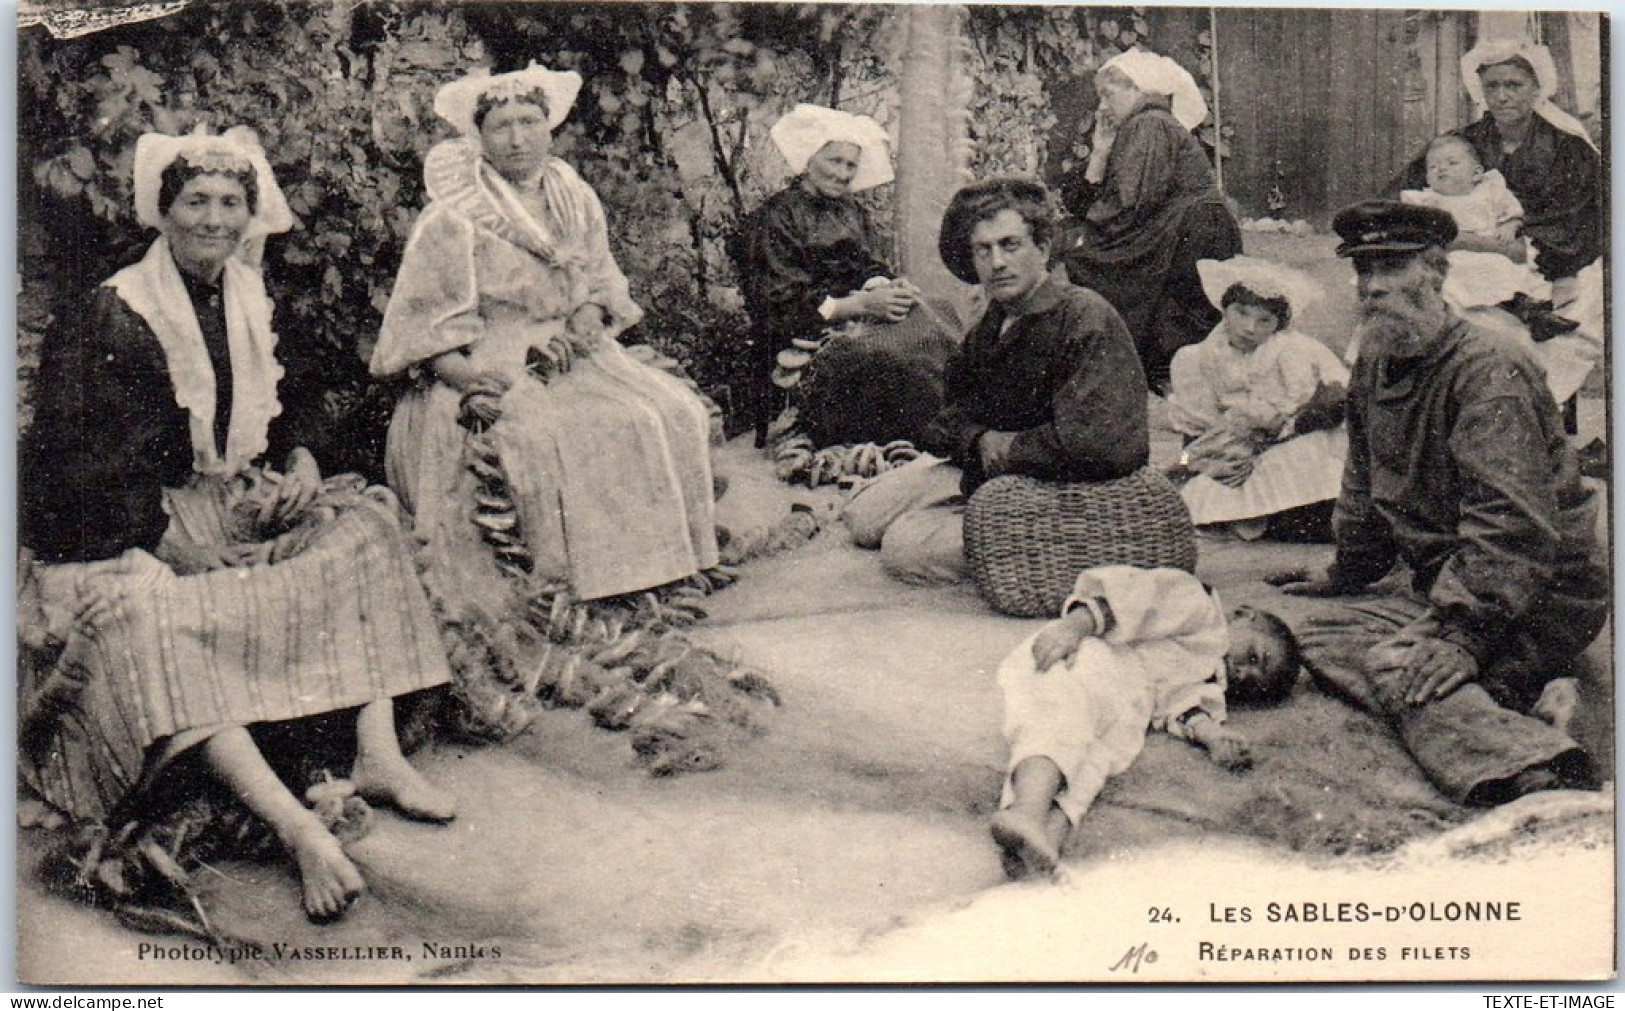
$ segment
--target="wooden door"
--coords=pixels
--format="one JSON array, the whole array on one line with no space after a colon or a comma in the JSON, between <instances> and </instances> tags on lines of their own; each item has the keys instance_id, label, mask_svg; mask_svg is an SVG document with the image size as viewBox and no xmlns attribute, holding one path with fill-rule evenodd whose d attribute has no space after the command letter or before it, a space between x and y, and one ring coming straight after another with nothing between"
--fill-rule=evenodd
<instances>
[{"instance_id":1,"label":"wooden door","mask_svg":"<svg viewBox=\"0 0 1625 1011\"><path fill-rule=\"evenodd\" d=\"M1216 46L1220 83L1219 110L1223 123L1233 128L1224 174L1226 187L1248 217L1304 218L1323 225L1341 206L1379 193L1412 152L1405 128L1403 92L1407 51L1403 10L1362 10L1219 9L1216 15Z\"/></svg>"}]
</instances>

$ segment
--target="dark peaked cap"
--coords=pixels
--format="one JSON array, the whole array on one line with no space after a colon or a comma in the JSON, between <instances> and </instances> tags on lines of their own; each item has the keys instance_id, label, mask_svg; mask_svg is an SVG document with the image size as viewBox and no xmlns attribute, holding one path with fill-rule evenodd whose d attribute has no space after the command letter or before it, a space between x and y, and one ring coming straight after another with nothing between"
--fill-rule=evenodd
<instances>
[{"instance_id":1,"label":"dark peaked cap","mask_svg":"<svg viewBox=\"0 0 1625 1011\"><path fill-rule=\"evenodd\" d=\"M1387 200L1373 200L1360 202L1345 208L1334 217L1332 227L1343 241L1335 251L1339 257L1417 252L1430 247L1445 247L1456 238L1458 231L1455 221L1449 213L1441 209Z\"/></svg>"}]
</instances>

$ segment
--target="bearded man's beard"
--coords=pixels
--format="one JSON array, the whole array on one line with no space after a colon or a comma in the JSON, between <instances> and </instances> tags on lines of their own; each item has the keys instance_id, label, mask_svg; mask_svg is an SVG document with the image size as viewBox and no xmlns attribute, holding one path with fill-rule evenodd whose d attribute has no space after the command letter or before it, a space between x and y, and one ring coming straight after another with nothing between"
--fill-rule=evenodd
<instances>
[{"instance_id":1,"label":"bearded man's beard","mask_svg":"<svg viewBox=\"0 0 1625 1011\"><path fill-rule=\"evenodd\" d=\"M1415 354L1431 342L1435 322L1427 311L1424 296L1419 290L1412 289L1401 292L1402 299L1376 304L1361 303L1359 307L1360 319L1355 331L1361 347L1384 353Z\"/></svg>"},{"instance_id":2,"label":"bearded man's beard","mask_svg":"<svg viewBox=\"0 0 1625 1011\"><path fill-rule=\"evenodd\" d=\"M1421 329L1417 320L1408 314L1399 314L1384 308L1363 309L1356 333L1361 348L1386 354L1392 353L1405 354L1418 349L1422 343Z\"/></svg>"}]
</instances>

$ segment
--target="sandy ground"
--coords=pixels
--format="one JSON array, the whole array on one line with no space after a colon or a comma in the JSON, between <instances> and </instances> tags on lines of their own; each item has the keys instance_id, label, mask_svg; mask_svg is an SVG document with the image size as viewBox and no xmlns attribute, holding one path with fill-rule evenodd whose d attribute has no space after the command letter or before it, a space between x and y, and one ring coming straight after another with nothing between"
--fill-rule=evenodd
<instances>
[{"instance_id":1,"label":"sandy ground","mask_svg":"<svg viewBox=\"0 0 1625 1011\"><path fill-rule=\"evenodd\" d=\"M203 875L210 908L230 932L264 946L398 946L412 959L344 961L271 958L225 966L198 945L126 932L105 915L42 892L33 871L43 839L23 833L19 869L19 972L39 983L277 984L451 982L652 982L681 980L978 977L957 960L930 960L933 911L955 910L938 929L957 937L978 897L1015 888L1041 911L1058 900L1006 881L985 831L1002 776L1000 702L990 674L1002 656L1039 624L992 614L968 587L925 589L895 585L837 524L794 552L747 565L742 582L714 597L704 637L770 673L785 700L768 730L717 772L657 781L635 769L626 735L596 730L581 711L555 711L504 747L439 747L417 757L428 776L457 793L463 809L453 826L425 827L382 814L371 834L350 848L372 889L344 923L318 929L301 918L293 874L287 866L230 864ZM1178 844L1207 846L1248 840L1289 863L1339 854L1358 865L1467 822L1472 813L1446 803L1419 777L1386 729L1304 686L1284 709L1239 715L1235 724L1255 738L1259 767L1245 777L1224 773L1182 743L1153 738L1135 768L1112 784L1070 843L1072 866L1094 870ZM1200 572L1235 601L1276 598L1256 577L1276 566L1315 559L1323 548L1207 540ZM729 446L736 510L764 515L787 496L743 445ZM1598 646L1588 691L1589 742L1610 756L1605 648ZM1188 852L1174 850L1158 875L1189 867ZM914 945L895 963L882 956L894 944ZM800 493L824 509L831 494ZM445 947L446 957L427 957L424 943ZM906 942L883 939L907 924Z\"/></svg>"},{"instance_id":2,"label":"sandy ground","mask_svg":"<svg viewBox=\"0 0 1625 1011\"><path fill-rule=\"evenodd\" d=\"M129 932L106 915L44 892L34 871L45 841L37 831L20 833L18 876L19 976L38 984L608 983L737 980L1118 979L1111 967L1132 938L1112 925L1145 921L1144 897L1197 907L1211 875L1302 881L1317 896L1357 872L1359 887L1412 888L1412 879L1439 882L1460 868L1469 884L1548 858L1561 881L1586 884L1612 872L1612 794L1552 793L1484 816L1448 804L1421 778L1385 727L1304 685L1285 707L1235 719L1254 739L1259 766L1246 776L1226 773L1174 740L1153 738L1132 770L1112 783L1070 841L1067 868L1056 884L1007 884L984 824L996 805L1004 760L994 667L1037 623L994 615L969 587L917 588L896 584L833 523L802 549L747 564L742 581L712 598L702 637L769 673L785 701L768 728L719 771L656 781L635 768L627 735L596 730L582 711L553 711L504 747L436 746L415 758L429 777L458 794L462 810L452 826L428 828L381 813L370 835L349 847L371 889L342 924L315 928L301 917L293 871L283 864L227 864L202 874L210 910L230 933L257 944L268 957L229 963L199 944ZM1202 539L1200 574L1230 600L1278 605L1289 619L1298 606L1258 580L1268 570L1324 560L1328 548ZM785 489L742 441L724 448L720 465L733 476L722 517L745 537L802 500L827 517L836 506L834 492ZM1580 734L1607 768L1613 767L1611 635L1589 651ZM1302 322L1329 342L1353 295L1347 265L1325 260L1325 237L1275 242L1347 288ZM1161 978L1214 978L1215 967L1177 960L1166 944ZM1611 878L1566 901L1606 905L1611 924ZM1483 974L1482 964L1454 966L1459 975Z\"/></svg>"}]
</instances>

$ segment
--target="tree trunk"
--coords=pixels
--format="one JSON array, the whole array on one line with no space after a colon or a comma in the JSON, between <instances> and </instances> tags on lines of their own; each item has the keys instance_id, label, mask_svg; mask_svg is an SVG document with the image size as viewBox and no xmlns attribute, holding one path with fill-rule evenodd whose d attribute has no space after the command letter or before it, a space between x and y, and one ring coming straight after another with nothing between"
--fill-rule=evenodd
<instances>
[{"instance_id":1,"label":"tree trunk","mask_svg":"<svg viewBox=\"0 0 1625 1011\"><path fill-rule=\"evenodd\" d=\"M969 179L968 122L969 76L962 54L963 12L956 6L924 4L902 6L898 14L906 19L905 31L900 32L899 116L895 208L899 266L902 272L930 295L963 301L967 289L944 268L936 247L942 215L953 193Z\"/></svg>"}]
</instances>

